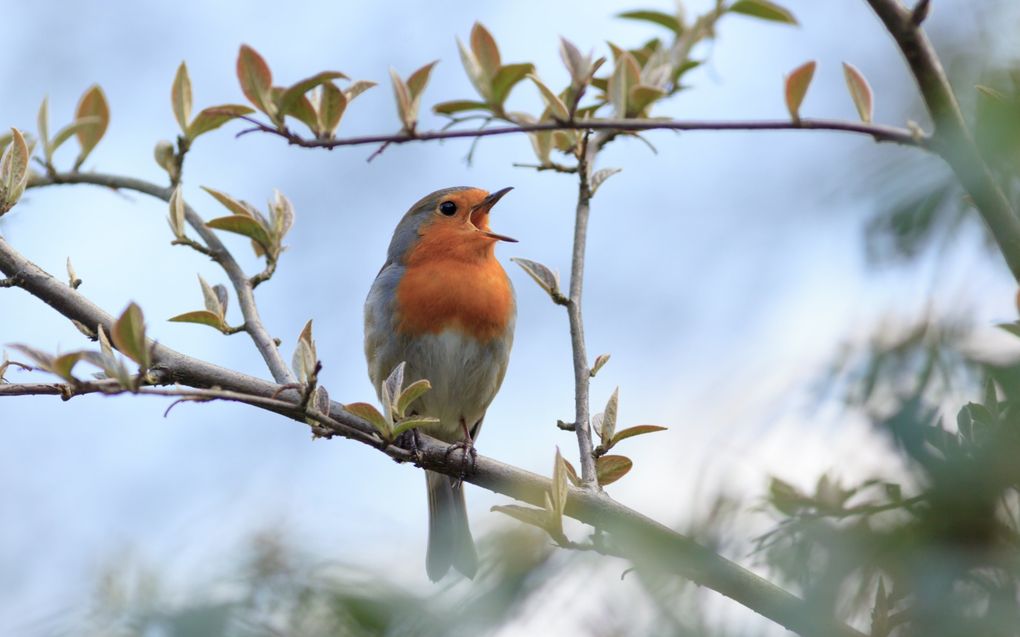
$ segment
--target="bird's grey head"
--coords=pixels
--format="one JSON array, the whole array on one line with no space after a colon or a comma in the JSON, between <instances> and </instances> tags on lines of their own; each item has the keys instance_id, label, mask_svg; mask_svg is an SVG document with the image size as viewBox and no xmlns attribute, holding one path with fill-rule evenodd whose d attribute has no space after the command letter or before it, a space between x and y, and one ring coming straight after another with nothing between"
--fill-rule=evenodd
<instances>
[{"instance_id":1,"label":"bird's grey head","mask_svg":"<svg viewBox=\"0 0 1020 637\"><path fill-rule=\"evenodd\" d=\"M419 238L423 225L431 222L437 214L443 214L440 208L444 203L454 198L461 199L457 195L476 190L483 198L487 193L483 190L471 187L459 186L438 190L424 197L413 205L399 222L394 232L388 251L387 261L391 263L403 263L407 252Z\"/></svg>"}]
</instances>

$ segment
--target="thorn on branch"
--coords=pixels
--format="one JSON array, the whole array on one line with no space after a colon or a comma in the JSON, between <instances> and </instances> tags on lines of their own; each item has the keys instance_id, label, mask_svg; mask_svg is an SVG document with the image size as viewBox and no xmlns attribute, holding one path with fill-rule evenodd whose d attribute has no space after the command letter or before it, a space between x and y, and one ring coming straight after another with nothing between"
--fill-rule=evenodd
<instances>
[{"instance_id":1,"label":"thorn on branch","mask_svg":"<svg viewBox=\"0 0 1020 637\"><path fill-rule=\"evenodd\" d=\"M931 3L930 0L919 0L912 11L910 17L910 23L915 27L919 27L927 18L929 16Z\"/></svg>"}]
</instances>

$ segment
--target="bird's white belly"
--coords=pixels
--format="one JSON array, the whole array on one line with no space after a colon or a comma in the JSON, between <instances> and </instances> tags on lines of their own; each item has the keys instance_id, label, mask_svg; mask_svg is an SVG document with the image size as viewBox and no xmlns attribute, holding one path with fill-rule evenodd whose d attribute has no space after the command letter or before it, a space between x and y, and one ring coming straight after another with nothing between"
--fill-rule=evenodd
<instances>
[{"instance_id":1,"label":"bird's white belly","mask_svg":"<svg viewBox=\"0 0 1020 637\"><path fill-rule=\"evenodd\" d=\"M418 337L408 352L407 383L426 377L433 387L413 407L420 414L440 418L440 423L425 429L428 433L447 441L463 439L461 419L470 430L481 419L499 387L502 365L495 360L492 348L455 329L448 329L436 334L429 334Z\"/></svg>"}]
</instances>

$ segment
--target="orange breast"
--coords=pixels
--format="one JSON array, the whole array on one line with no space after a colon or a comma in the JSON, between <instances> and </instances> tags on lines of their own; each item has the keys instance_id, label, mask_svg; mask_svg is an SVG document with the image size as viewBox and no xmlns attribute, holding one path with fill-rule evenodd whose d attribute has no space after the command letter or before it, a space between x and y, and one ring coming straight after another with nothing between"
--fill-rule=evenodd
<instances>
[{"instance_id":1,"label":"orange breast","mask_svg":"<svg viewBox=\"0 0 1020 637\"><path fill-rule=\"evenodd\" d=\"M396 290L398 312L397 329L406 334L438 333L451 328L460 330L484 342L504 334L513 314L514 301L509 281L503 269L494 256L491 246L477 252L477 258L466 258L470 254L433 249L429 242L423 241L408 255L406 271Z\"/></svg>"}]
</instances>

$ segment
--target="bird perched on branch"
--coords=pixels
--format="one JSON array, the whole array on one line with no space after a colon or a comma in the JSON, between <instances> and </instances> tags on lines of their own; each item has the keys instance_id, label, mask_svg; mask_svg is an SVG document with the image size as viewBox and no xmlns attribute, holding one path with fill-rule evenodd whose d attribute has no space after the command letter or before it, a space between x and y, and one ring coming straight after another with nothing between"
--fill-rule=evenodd
<instances>
[{"instance_id":1,"label":"bird perched on branch","mask_svg":"<svg viewBox=\"0 0 1020 637\"><path fill-rule=\"evenodd\" d=\"M515 296L509 278L494 256L496 242L515 240L489 230L489 211L511 188L490 193L477 188L457 187L437 191L416 202L400 221L389 245L387 259L372 286L365 304L365 349L370 377L381 399L381 386L394 367L406 361L405 380L409 383L425 377L433 386L408 410L418 415L438 418L439 422L422 429L425 433L461 447L466 461L487 409L499 389L507 367L516 316ZM441 474L426 471L429 508L429 530L426 569L432 582L442 578L452 567L471 579L477 571L477 556L468 523L461 481Z\"/></svg>"}]
</instances>

